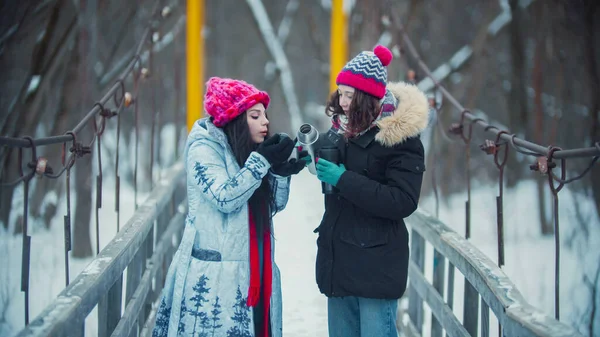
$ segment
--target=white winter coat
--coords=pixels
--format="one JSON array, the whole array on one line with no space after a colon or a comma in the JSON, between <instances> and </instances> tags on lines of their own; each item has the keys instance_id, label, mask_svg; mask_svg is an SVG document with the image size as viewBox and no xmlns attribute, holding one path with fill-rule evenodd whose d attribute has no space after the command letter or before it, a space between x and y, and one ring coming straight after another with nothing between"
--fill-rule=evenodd
<instances>
[{"instance_id":1,"label":"white winter coat","mask_svg":"<svg viewBox=\"0 0 600 337\"><path fill-rule=\"evenodd\" d=\"M289 177L280 177L271 173L268 161L256 152L252 152L242 168L237 164L223 131L212 124L209 119L203 118L195 123L188 137L184 156L187 178L188 214L182 240L168 271L157 315L153 336L246 336L254 336L252 308L245 305L249 283L249 255L248 200L261 183L263 177L269 174L269 181L275 194L276 211L282 210L286 205L289 194ZM272 259L273 271L271 306L271 330L274 337L282 337L282 306L280 272ZM272 238L272 257L274 256L274 242Z\"/></svg>"}]
</instances>

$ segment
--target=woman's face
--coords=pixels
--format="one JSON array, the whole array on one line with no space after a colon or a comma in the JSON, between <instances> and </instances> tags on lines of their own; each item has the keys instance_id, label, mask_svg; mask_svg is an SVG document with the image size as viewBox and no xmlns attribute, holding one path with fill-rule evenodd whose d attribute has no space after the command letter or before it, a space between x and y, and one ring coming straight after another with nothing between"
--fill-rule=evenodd
<instances>
[{"instance_id":1,"label":"woman's face","mask_svg":"<svg viewBox=\"0 0 600 337\"><path fill-rule=\"evenodd\" d=\"M267 118L265 109L263 103L258 103L247 110L247 121L249 128L250 136L253 142L258 144L263 142L268 133L268 128L269 122Z\"/></svg>"},{"instance_id":2,"label":"woman's face","mask_svg":"<svg viewBox=\"0 0 600 337\"><path fill-rule=\"evenodd\" d=\"M339 99L339 104L340 106L343 110L345 114L347 114L351 105L354 93L355 93L355 89L352 87L344 85L339 85L338 87Z\"/></svg>"}]
</instances>

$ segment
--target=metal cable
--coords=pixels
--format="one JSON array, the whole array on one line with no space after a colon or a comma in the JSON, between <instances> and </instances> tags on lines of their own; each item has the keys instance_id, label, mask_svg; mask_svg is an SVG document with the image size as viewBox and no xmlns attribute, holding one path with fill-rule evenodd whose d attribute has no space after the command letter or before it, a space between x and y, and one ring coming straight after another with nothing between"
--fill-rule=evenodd
<instances>
[{"instance_id":1,"label":"metal cable","mask_svg":"<svg viewBox=\"0 0 600 337\"><path fill-rule=\"evenodd\" d=\"M105 120L118 114L104 107L111 99L118 108L126 99L124 82L126 78L136 71L140 72L142 68L142 59L141 55L145 46L148 42L154 28L152 21L160 12L159 11L161 0L157 0L153 7L150 22L144 31L135 49L135 53L125 69L121 72L116 81L107 91L105 95L98 101L96 102L84 117L74 128L62 135L44 137L33 139L27 139L19 137L12 137L0 136L0 146L3 146L22 149L39 146L59 144L73 141L73 146L68 160L69 166L73 166L75 158L91 153L91 148L97 136L101 136L105 128ZM101 116L100 127L92 132L93 138L89 146L84 146L80 143L75 142L76 136L82 132L87 124L93 120L96 126L96 116ZM5 183L0 183L0 188L13 187L25 181L32 179L35 174L35 167L27 174L23 174L17 179L13 181ZM67 167L63 164L63 168L56 174L49 170L41 175L50 179L58 179L67 171Z\"/></svg>"},{"instance_id":2,"label":"metal cable","mask_svg":"<svg viewBox=\"0 0 600 337\"><path fill-rule=\"evenodd\" d=\"M463 112L462 117L467 119L497 136L499 129L495 127L487 128L491 125L469 112L460 104L458 100L449 93L447 89L436 80L431 71L421 58L416 48L406 32L400 20L396 17L395 21L404 41L405 45L423 72L433 81L434 85L451 104L458 110ZM511 146L517 151L523 154L534 156L547 156L550 154L548 148L535 143L530 142L524 139L519 138L514 135L503 134L501 136L502 140L510 142ZM586 147L567 150L558 150L552 156L557 159L572 158L577 158L595 156L600 156L600 148L596 147ZM521 148L528 150L524 152Z\"/></svg>"}]
</instances>

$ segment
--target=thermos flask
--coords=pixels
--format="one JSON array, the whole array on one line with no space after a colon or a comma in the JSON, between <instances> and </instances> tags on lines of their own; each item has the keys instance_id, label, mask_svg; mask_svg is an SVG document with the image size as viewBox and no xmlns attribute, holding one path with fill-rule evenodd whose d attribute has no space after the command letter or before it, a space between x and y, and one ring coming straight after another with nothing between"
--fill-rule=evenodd
<instances>
[{"instance_id":1,"label":"thermos flask","mask_svg":"<svg viewBox=\"0 0 600 337\"><path fill-rule=\"evenodd\" d=\"M337 165L339 164L339 151L337 147L324 147L319 150L319 159L324 159ZM323 182L322 183L322 193L327 195L328 194L336 194L336 189L333 185Z\"/></svg>"}]
</instances>

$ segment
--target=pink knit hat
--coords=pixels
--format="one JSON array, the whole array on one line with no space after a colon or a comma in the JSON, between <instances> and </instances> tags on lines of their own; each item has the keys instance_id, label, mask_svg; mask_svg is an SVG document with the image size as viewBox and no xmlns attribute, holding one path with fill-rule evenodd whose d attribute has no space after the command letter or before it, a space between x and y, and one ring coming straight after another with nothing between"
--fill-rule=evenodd
<instances>
[{"instance_id":1,"label":"pink knit hat","mask_svg":"<svg viewBox=\"0 0 600 337\"><path fill-rule=\"evenodd\" d=\"M363 91L380 99L385 96L387 81L387 72L386 68L394 57L389 49L381 45L377 45L373 51L363 51L347 63L338 75L336 79L336 84L347 85Z\"/></svg>"},{"instance_id":2,"label":"pink knit hat","mask_svg":"<svg viewBox=\"0 0 600 337\"><path fill-rule=\"evenodd\" d=\"M244 81L226 78L212 77L206 82L206 93L204 99L204 109L209 115L213 117L213 124L218 127L223 127L251 107L261 102L267 110L270 100L269 95L265 92L259 90L252 85Z\"/></svg>"}]
</instances>

